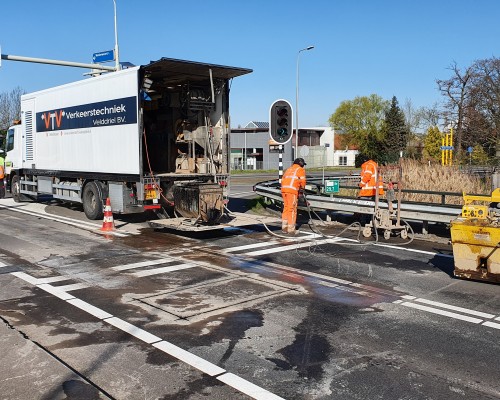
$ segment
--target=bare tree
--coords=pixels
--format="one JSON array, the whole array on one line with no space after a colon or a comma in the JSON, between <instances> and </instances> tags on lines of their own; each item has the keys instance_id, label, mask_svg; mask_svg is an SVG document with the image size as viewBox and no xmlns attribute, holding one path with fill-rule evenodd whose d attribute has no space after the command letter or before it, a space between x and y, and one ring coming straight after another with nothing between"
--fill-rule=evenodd
<instances>
[{"instance_id":1,"label":"bare tree","mask_svg":"<svg viewBox=\"0 0 500 400\"><path fill-rule=\"evenodd\" d=\"M500 59L494 57L489 59L478 60L473 65L474 73L472 79L472 87L469 111L468 116L469 129L476 137L484 139L482 144L485 149L493 149L497 160L500 159Z\"/></svg>"},{"instance_id":2,"label":"bare tree","mask_svg":"<svg viewBox=\"0 0 500 400\"><path fill-rule=\"evenodd\" d=\"M462 144L464 128L464 120L466 113L466 108L470 105L472 80L474 68L471 66L462 71L454 61L449 68L452 72L452 77L447 80L437 80L438 87L441 92L447 99L446 108L448 112L448 123L456 124L456 128L455 132L457 157L460 159L462 152Z\"/></svg>"},{"instance_id":3,"label":"bare tree","mask_svg":"<svg viewBox=\"0 0 500 400\"><path fill-rule=\"evenodd\" d=\"M20 99L21 95L25 93L20 87L15 87L12 91L8 92L0 93L0 130L5 130L12 124L14 120L17 120L21 118L20 105Z\"/></svg>"},{"instance_id":4,"label":"bare tree","mask_svg":"<svg viewBox=\"0 0 500 400\"><path fill-rule=\"evenodd\" d=\"M419 127L423 132L427 132L430 128L438 126L443 120L443 113L440 109L438 103L436 103L429 107L420 107L417 111L418 117Z\"/></svg>"}]
</instances>

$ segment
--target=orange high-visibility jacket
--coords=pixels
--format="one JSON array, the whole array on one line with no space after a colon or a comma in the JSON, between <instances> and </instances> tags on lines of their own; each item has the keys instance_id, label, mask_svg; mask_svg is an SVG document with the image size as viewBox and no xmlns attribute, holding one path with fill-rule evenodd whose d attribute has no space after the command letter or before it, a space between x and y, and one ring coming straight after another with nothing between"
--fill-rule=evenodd
<instances>
[{"instance_id":1,"label":"orange high-visibility jacket","mask_svg":"<svg viewBox=\"0 0 500 400\"><path fill-rule=\"evenodd\" d=\"M286 170L282 178L281 189L281 193L291 193L298 194L299 188L305 188L306 182L305 170L299 164L294 164Z\"/></svg>"},{"instance_id":2,"label":"orange high-visibility jacket","mask_svg":"<svg viewBox=\"0 0 500 400\"><path fill-rule=\"evenodd\" d=\"M4 169L3 165L0 165L0 179L4 179Z\"/></svg>"},{"instance_id":3,"label":"orange high-visibility jacket","mask_svg":"<svg viewBox=\"0 0 500 400\"><path fill-rule=\"evenodd\" d=\"M378 166L376 162L372 160L369 160L361 165L361 179L359 196L366 197L375 196L376 192L376 184L375 177L377 170ZM383 195L384 193L382 178L379 173L378 180L378 185L379 195Z\"/></svg>"}]
</instances>

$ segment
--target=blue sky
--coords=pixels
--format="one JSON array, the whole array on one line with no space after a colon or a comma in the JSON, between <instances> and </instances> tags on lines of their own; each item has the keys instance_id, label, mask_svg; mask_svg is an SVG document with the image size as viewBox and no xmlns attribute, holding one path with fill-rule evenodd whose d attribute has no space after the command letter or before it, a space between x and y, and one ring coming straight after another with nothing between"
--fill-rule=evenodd
<instances>
[{"instance_id":1,"label":"blue sky","mask_svg":"<svg viewBox=\"0 0 500 400\"><path fill-rule=\"evenodd\" d=\"M374 93L390 100L394 94L402 105L409 98L415 107L428 106L443 100L435 84L436 79L448 79L451 75L448 68L455 60L460 67L468 67L474 60L499 56L500 36L500 1L496 0L418 0L357 0L198 0L184 1L158 0L116 0L117 6L120 59L139 65L165 57L205 62L253 69L253 73L233 80L231 91L231 115L233 127L244 126L250 121L267 121L270 104L277 99L287 99L295 107L297 53L301 49L313 44L315 49L300 54L300 126L326 126L329 117L342 101ZM1 0L0 44L2 54L7 54L91 63L92 53L114 49L113 0ZM81 79L87 70L2 60L0 71L0 94L18 86L29 92Z\"/></svg>"}]
</instances>

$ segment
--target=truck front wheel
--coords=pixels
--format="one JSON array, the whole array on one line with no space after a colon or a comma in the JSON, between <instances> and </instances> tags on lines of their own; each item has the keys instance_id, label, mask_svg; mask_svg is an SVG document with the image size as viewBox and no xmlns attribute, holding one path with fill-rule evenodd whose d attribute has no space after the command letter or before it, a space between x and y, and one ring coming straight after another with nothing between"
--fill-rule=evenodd
<instances>
[{"instance_id":1,"label":"truck front wheel","mask_svg":"<svg viewBox=\"0 0 500 400\"><path fill-rule=\"evenodd\" d=\"M82 198L84 212L88 219L93 220L103 219L103 206L102 191L97 182L89 182L84 188Z\"/></svg>"},{"instance_id":2,"label":"truck front wheel","mask_svg":"<svg viewBox=\"0 0 500 400\"><path fill-rule=\"evenodd\" d=\"M15 202L21 202L20 184L18 175L16 175L12 178L11 185L11 195Z\"/></svg>"}]
</instances>

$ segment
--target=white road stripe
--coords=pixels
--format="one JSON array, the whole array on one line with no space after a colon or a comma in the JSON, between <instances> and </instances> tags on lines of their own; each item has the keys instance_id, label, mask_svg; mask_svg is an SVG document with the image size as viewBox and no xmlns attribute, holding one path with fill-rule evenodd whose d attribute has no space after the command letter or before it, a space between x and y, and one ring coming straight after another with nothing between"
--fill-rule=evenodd
<instances>
[{"instance_id":1,"label":"white road stripe","mask_svg":"<svg viewBox=\"0 0 500 400\"><path fill-rule=\"evenodd\" d=\"M257 400L284 400L283 398L276 395L246 380L238 376L231 373L226 373L216 378L220 381Z\"/></svg>"},{"instance_id":2,"label":"white road stripe","mask_svg":"<svg viewBox=\"0 0 500 400\"><path fill-rule=\"evenodd\" d=\"M131 269L140 268L141 268L154 265L163 264L176 261L173 258L169 257L167 258L163 258L155 260L151 260L140 262L129 264L112 267L110 268L117 271L123 271Z\"/></svg>"},{"instance_id":3,"label":"white road stripe","mask_svg":"<svg viewBox=\"0 0 500 400\"><path fill-rule=\"evenodd\" d=\"M308 241L304 243L304 242L300 243L296 243L289 245L281 246L270 249L244 253L244 255L249 256L257 256L269 254L286 251L306 247L315 246L328 243L334 243L340 240L338 239L329 239L319 240L315 241L308 238Z\"/></svg>"},{"instance_id":4,"label":"white road stripe","mask_svg":"<svg viewBox=\"0 0 500 400\"><path fill-rule=\"evenodd\" d=\"M65 217L60 217L56 218L49 215L50 214L36 212L32 212L25 210L20 209L16 207L4 205L0 205L0 208L5 208L9 210L50 220L66 224L80 228L93 231L97 233L108 234L121 237L126 237L130 235L129 233L124 233L116 231L101 232L97 230L102 226L96 224L90 223L83 221L76 220Z\"/></svg>"},{"instance_id":5,"label":"white road stripe","mask_svg":"<svg viewBox=\"0 0 500 400\"><path fill-rule=\"evenodd\" d=\"M58 289L62 291L66 292L83 289L90 287L90 285L86 283L76 283L74 284L65 285L61 286L57 286Z\"/></svg>"},{"instance_id":6,"label":"white road stripe","mask_svg":"<svg viewBox=\"0 0 500 400\"><path fill-rule=\"evenodd\" d=\"M412 308L419 309L419 310L441 315L477 324L483 322L483 320L455 313L434 308L413 303L405 302L401 305Z\"/></svg>"},{"instance_id":7,"label":"white road stripe","mask_svg":"<svg viewBox=\"0 0 500 400\"><path fill-rule=\"evenodd\" d=\"M1 268L9 266L1 261L0 262L0 268Z\"/></svg>"},{"instance_id":8,"label":"white road stripe","mask_svg":"<svg viewBox=\"0 0 500 400\"><path fill-rule=\"evenodd\" d=\"M419 298L414 300L416 302L427 304L434 306L448 309L464 313L473 315L484 318L489 319L493 318L495 315L487 313L472 310L460 307L449 305L447 304L434 301Z\"/></svg>"},{"instance_id":9,"label":"white road stripe","mask_svg":"<svg viewBox=\"0 0 500 400\"><path fill-rule=\"evenodd\" d=\"M127 322L119 318L115 317L111 317L104 320L107 323L114 326L123 331L128 333L133 336L149 344L155 343L156 342L160 342L162 339L150 333Z\"/></svg>"},{"instance_id":10,"label":"white road stripe","mask_svg":"<svg viewBox=\"0 0 500 400\"><path fill-rule=\"evenodd\" d=\"M74 296L65 292L61 291L55 287L49 284L41 284L36 287L38 287L51 294L63 300L70 300L75 298Z\"/></svg>"},{"instance_id":11,"label":"white road stripe","mask_svg":"<svg viewBox=\"0 0 500 400\"><path fill-rule=\"evenodd\" d=\"M213 376L221 374L225 372L225 370L214 364L191 353L173 344L166 341L160 341L162 342L152 344L153 346L166 353L207 374Z\"/></svg>"},{"instance_id":12,"label":"white road stripe","mask_svg":"<svg viewBox=\"0 0 500 400\"><path fill-rule=\"evenodd\" d=\"M482 325L490 327L497 329L500 329L500 323L490 322L492 321L487 321L482 324Z\"/></svg>"},{"instance_id":13,"label":"white road stripe","mask_svg":"<svg viewBox=\"0 0 500 400\"><path fill-rule=\"evenodd\" d=\"M257 248L264 247L272 246L280 244L279 242L271 240L272 241L259 242L251 244L233 247L222 250L224 253L228 253L240 251Z\"/></svg>"},{"instance_id":14,"label":"white road stripe","mask_svg":"<svg viewBox=\"0 0 500 400\"><path fill-rule=\"evenodd\" d=\"M187 269L192 268L197 266L194 264L184 263L186 264L181 264L177 265L164 267L154 269L139 271L131 274L137 277L143 277L172 272L174 271Z\"/></svg>"},{"instance_id":15,"label":"white road stripe","mask_svg":"<svg viewBox=\"0 0 500 400\"><path fill-rule=\"evenodd\" d=\"M31 276L23 272L13 272L11 274L33 285L37 285L38 283L38 279Z\"/></svg>"},{"instance_id":16,"label":"white road stripe","mask_svg":"<svg viewBox=\"0 0 500 400\"><path fill-rule=\"evenodd\" d=\"M399 246L390 245L379 243L374 243L373 245L381 247L389 248L393 249L404 250L410 252L418 253L423 254L448 258L453 258L453 255L449 254L445 254L427 251L415 249L407 248Z\"/></svg>"},{"instance_id":17,"label":"white road stripe","mask_svg":"<svg viewBox=\"0 0 500 400\"><path fill-rule=\"evenodd\" d=\"M98 318L99 319L111 318L113 316L112 315L99 308L96 307L82 300L77 298L75 298L67 300L67 302L80 309Z\"/></svg>"},{"instance_id":18,"label":"white road stripe","mask_svg":"<svg viewBox=\"0 0 500 400\"><path fill-rule=\"evenodd\" d=\"M56 277L38 278L37 280L37 284L51 283L63 281L68 280L72 279L71 278L67 276L54 276Z\"/></svg>"}]
</instances>

